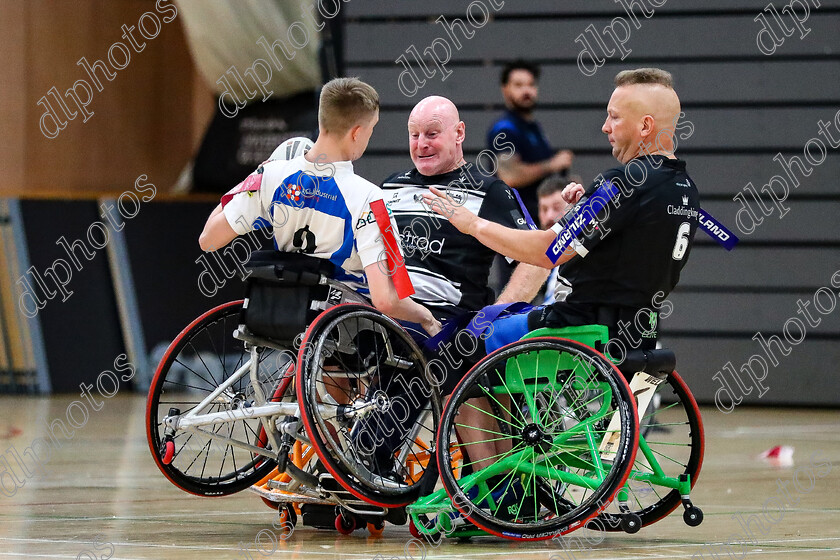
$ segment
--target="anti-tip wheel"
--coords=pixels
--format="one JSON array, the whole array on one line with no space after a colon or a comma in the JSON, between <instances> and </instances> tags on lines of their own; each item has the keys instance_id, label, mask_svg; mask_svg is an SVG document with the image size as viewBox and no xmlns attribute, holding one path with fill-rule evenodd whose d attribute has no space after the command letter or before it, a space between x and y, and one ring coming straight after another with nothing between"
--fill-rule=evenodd
<instances>
[{"instance_id":1,"label":"anti-tip wheel","mask_svg":"<svg viewBox=\"0 0 840 560\"><path fill-rule=\"evenodd\" d=\"M348 535L352 533L357 528L356 521L354 517L345 518L345 516L339 513L336 517L334 524L336 530L340 533L344 535Z\"/></svg>"},{"instance_id":2,"label":"anti-tip wheel","mask_svg":"<svg viewBox=\"0 0 840 560\"><path fill-rule=\"evenodd\" d=\"M384 531L385 527L384 521L379 522L375 523L368 522L367 525L368 532L373 536L378 537L382 535Z\"/></svg>"},{"instance_id":3,"label":"anti-tip wheel","mask_svg":"<svg viewBox=\"0 0 840 560\"><path fill-rule=\"evenodd\" d=\"M623 515L622 514L621 526L622 530L629 534L633 534L638 532L641 528L643 524L640 516L634 513L628 513Z\"/></svg>"},{"instance_id":4,"label":"anti-tip wheel","mask_svg":"<svg viewBox=\"0 0 840 560\"><path fill-rule=\"evenodd\" d=\"M171 464L175 454L175 443L170 439L166 439L162 447L162 453L161 462L165 465L169 465Z\"/></svg>"},{"instance_id":5,"label":"anti-tip wheel","mask_svg":"<svg viewBox=\"0 0 840 560\"><path fill-rule=\"evenodd\" d=\"M297 524L298 518L293 503L287 503L284 505L281 504L278 508L280 524L285 534L285 538L289 538L294 531Z\"/></svg>"},{"instance_id":6,"label":"anti-tip wheel","mask_svg":"<svg viewBox=\"0 0 840 560\"><path fill-rule=\"evenodd\" d=\"M703 520L704 516L702 510L695 506L691 506L684 511L683 516L684 521L688 526L695 527L701 524Z\"/></svg>"},{"instance_id":7,"label":"anti-tip wheel","mask_svg":"<svg viewBox=\"0 0 840 560\"><path fill-rule=\"evenodd\" d=\"M422 540L429 543L439 542L442 537L438 531L436 531L430 534L420 531L415 523L414 518L413 517L409 519L409 532L414 538ZM424 515L420 517L420 523L427 527L431 527L432 523ZM438 515L446 515L444 512Z\"/></svg>"},{"instance_id":8,"label":"anti-tip wheel","mask_svg":"<svg viewBox=\"0 0 840 560\"><path fill-rule=\"evenodd\" d=\"M409 522L409 531L412 536L419 539L422 535L416 526L413 519L412 518Z\"/></svg>"}]
</instances>

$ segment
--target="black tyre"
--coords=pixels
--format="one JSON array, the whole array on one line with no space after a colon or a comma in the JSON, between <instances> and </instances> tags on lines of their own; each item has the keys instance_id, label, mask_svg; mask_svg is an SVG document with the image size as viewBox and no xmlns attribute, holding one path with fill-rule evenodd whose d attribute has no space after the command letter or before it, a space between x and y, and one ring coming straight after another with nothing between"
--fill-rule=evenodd
<instances>
[{"instance_id":1,"label":"black tyre","mask_svg":"<svg viewBox=\"0 0 840 560\"><path fill-rule=\"evenodd\" d=\"M419 348L399 324L369 306L357 304L341 304L322 313L309 328L299 354L298 395L303 422L312 445L326 468L344 488L359 498L382 507L402 506L413 502L433 484L437 477L433 448L435 431L441 408L438 394L424 378L426 362Z\"/></svg>"},{"instance_id":2,"label":"black tyre","mask_svg":"<svg viewBox=\"0 0 840 560\"><path fill-rule=\"evenodd\" d=\"M608 503L627 478L638 443L638 426L634 402L626 381L609 360L590 347L567 339L540 337L516 342L492 353L476 365L459 384L445 405L438 434L437 460L444 488L457 509L478 527L490 533L514 540L539 540L562 534L583 525ZM464 463L453 465L453 455L460 450ZM601 450L609 431L612 444Z\"/></svg>"},{"instance_id":3,"label":"black tyre","mask_svg":"<svg viewBox=\"0 0 840 560\"><path fill-rule=\"evenodd\" d=\"M173 407L182 415L192 410L203 400L249 360L249 355L242 342L231 336L237 326L242 305L240 300L220 305L197 318L176 337L161 360L151 385L147 401L147 438L152 455L161 472L175 485L187 492L203 496L223 496L243 490L266 476L277 463L266 457L210 437L208 433L255 445L260 445L261 424L259 419L252 418L208 426L199 431L180 431L167 438L163 421ZM264 348L260 352L260 383L265 394L271 396L284 378L294 374L294 353ZM251 404L254 392L247 373L201 412L208 413L233 410ZM174 455L169 463L164 463L161 449L170 438L174 445Z\"/></svg>"}]
</instances>

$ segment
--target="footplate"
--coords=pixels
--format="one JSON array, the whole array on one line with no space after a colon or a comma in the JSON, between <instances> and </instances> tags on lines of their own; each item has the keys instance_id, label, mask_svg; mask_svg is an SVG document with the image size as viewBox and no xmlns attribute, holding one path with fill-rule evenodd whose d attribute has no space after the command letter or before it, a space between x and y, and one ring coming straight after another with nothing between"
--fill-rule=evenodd
<instances>
[{"instance_id":1,"label":"footplate","mask_svg":"<svg viewBox=\"0 0 840 560\"><path fill-rule=\"evenodd\" d=\"M322 473L317 476L319 483L318 488L310 488L286 477L268 480L265 485L253 485L249 489L264 498L279 505L288 503L299 504L339 505L351 512L360 515L371 517L386 517L388 509L372 505L357 498L340 486L330 474Z\"/></svg>"}]
</instances>

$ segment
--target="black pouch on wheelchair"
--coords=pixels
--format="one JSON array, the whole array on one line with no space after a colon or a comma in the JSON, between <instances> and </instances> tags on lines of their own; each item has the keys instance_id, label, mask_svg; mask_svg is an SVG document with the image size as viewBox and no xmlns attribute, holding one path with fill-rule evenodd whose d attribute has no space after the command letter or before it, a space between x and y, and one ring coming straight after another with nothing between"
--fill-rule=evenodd
<instances>
[{"instance_id":1,"label":"black pouch on wheelchair","mask_svg":"<svg viewBox=\"0 0 840 560\"><path fill-rule=\"evenodd\" d=\"M319 283L322 276L331 277L335 266L329 261L298 253L282 253L274 251L256 251L244 266L250 273L247 279L246 302L240 322L253 334L279 341L293 341L319 313L320 309L312 309L312 302L324 302L329 298L330 286Z\"/></svg>"}]
</instances>

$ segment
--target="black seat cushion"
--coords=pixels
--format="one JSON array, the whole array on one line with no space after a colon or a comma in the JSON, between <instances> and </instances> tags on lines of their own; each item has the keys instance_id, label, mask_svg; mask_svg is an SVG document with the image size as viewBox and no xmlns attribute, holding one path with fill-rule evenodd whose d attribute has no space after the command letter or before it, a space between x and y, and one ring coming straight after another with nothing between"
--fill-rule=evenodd
<instances>
[{"instance_id":1,"label":"black seat cushion","mask_svg":"<svg viewBox=\"0 0 840 560\"><path fill-rule=\"evenodd\" d=\"M676 358L674 352L668 349L662 349L644 350L639 349L635 350L630 350L622 363L618 365L618 369L626 376L630 377L635 373L641 371L657 377L663 378L674 371L676 364Z\"/></svg>"}]
</instances>

